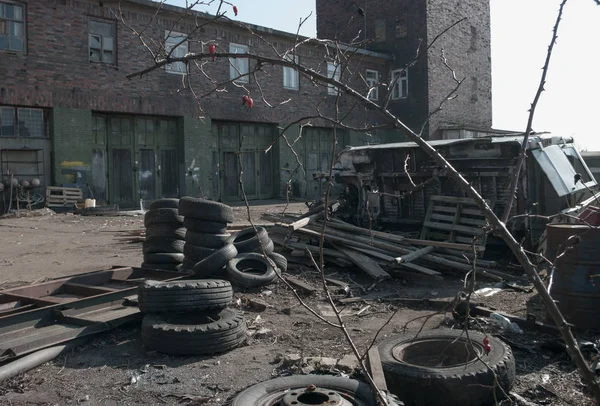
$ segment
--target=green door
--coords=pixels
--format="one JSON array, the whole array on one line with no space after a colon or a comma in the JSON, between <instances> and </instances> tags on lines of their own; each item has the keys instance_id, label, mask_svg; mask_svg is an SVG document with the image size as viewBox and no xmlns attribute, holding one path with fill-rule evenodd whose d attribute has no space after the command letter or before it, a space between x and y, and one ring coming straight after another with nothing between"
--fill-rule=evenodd
<instances>
[{"instance_id":1,"label":"green door","mask_svg":"<svg viewBox=\"0 0 600 406\"><path fill-rule=\"evenodd\" d=\"M114 204L118 204L123 207L134 207L137 199L136 186L136 178L133 173L138 169L134 166L135 146L135 139L133 131L133 119L129 117L111 117L109 120L108 134L109 138L108 153L109 163L109 201Z\"/></svg>"}]
</instances>

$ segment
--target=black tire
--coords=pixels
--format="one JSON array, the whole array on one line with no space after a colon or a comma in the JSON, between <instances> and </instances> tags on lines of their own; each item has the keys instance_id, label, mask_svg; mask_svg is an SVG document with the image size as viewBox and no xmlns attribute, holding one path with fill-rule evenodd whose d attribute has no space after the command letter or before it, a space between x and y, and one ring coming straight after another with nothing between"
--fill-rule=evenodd
<instances>
[{"instance_id":1,"label":"black tire","mask_svg":"<svg viewBox=\"0 0 600 406\"><path fill-rule=\"evenodd\" d=\"M229 261L235 258L238 254L236 248L231 244L227 244L222 248L206 258L198 262L193 266L193 270L196 275L205 278L214 276L219 277L223 275L222 271L223 267L227 265Z\"/></svg>"},{"instance_id":2,"label":"black tire","mask_svg":"<svg viewBox=\"0 0 600 406\"><path fill-rule=\"evenodd\" d=\"M138 301L141 313L178 313L210 309L223 309L232 301L233 293L230 282L223 280L208 280L192 280L168 282L147 281L139 286L138 291Z\"/></svg>"},{"instance_id":3,"label":"black tire","mask_svg":"<svg viewBox=\"0 0 600 406\"><path fill-rule=\"evenodd\" d=\"M189 260L186 257L180 265L180 268L177 270L180 272L184 272L186 273L193 274L193 268L196 262L197 261Z\"/></svg>"},{"instance_id":4,"label":"black tire","mask_svg":"<svg viewBox=\"0 0 600 406\"><path fill-rule=\"evenodd\" d=\"M167 224L161 224L159 223L146 228L146 239L155 238L172 238L177 239L184 240L185 236L187 230L178 224L171 225Z\"/></svg>"},{"instance_id":5,"label":"black tire","mask_svg":"<svg viewBox=\"0 0 600 406\"><path fill-rule=\"evenodd\" d=\"M162 208L172 208L177 209L179 204L179 199L175 198L162 198L164 199L159 199L152 201L147 209L152 210Z\"/></svg>"},{"instance_id":6,"label":"black tire","mask_svg":"<svg viewBox=\"0 0 600 406\"><path fill-rule=\"evenodd\" d=\"M195 232L188 229L185 239L187 243L190 243L197 246L208 248L221 248L230 237L230 234L208 234Z\"/></svg>"},{"instance_id":7,"label":"black tire","mask_svg":"<svg viewBox=\"0 0 600 406\"><path fill-rule=\"evenodd\" d=\"M147 211L144 217L144 224L147 228L153 225L158 224L172 224L180 226L183 222L183 216L178 214L178 209L168 208L161 208Z\"/></svg>"},{"instance_id":8,"label":"black tire","mask_svg":"<svg viewBox=\"0 0 600 406\"><path fill-rule=\"evenodd\" d=\"M503 399L502 389L494 387L494 372L499 384L507 394L515 381L515 361L510 347L498 339L488 335L491 347L490 353L486 355L482 344L485 334L469 330L472 347L463 331L457 330L438 329L422 332L415 339L415 333L408 333L393 337L383 342L378 346L388 389L402 400L408 406L426 406L430 405L461 406L465 405L480 406L495 404L494 391L497 399ZM491 370L475 356L476 351L489 366ZM443 366L438 366L443 361Z\"/></svg>"},{"instance_id":9,"label":"black tire","mask_svg":"<svg viewBox=\"0 0 600 406\"><path fill-rule=\"evenodd\" d=\"M319 404L328 404L334 391L346 400L346 404L352 404L358 406L370 406L376 404L375 396L369 385L363 382L346 378L322 375L296 375L268 380L249 387L235 396L230 402L230 406L265 406L283 404L282 400L285 395L297 396L312 396L314 400L319 400ZM317 402L306 399L302 402L303 398L298 397L296 403L307 404L317 404ZM311 385L316 386L316 390L310 395L305 390ZM291 404L295 404L292 400Z\"/></svg>"},{"instance_id":10,"label":"black tire","mask_svg":"<svg viewBox=\"0 0 600 406\"><path fill-rule=\"evenodd\" d=\"M232 309L224 309L219 311L194 313L182 315L167 315L149 314L144 317L141 330L142 340L146 347L164 353L172 355L205 355L226 352L242 344L246 339L246 323L240 312Z\"/></svg>"},{"instance_id":11,"label":"black tire","mask_svg":"<svg viewBox=\"0 0 600 406\"><path fill-rule=\"evenodd\" d=\"M273 261L281 272L284 273L287 271L288 262L286 257L280 254L274 252L268 255L271 260L273 260Z\"/></svg>"},{"instance_id":12,"label":"black tire","mask_svg":"<svg viewBox=\"0 0 600 406\"><path fill-rule=\"evenodd\" d=\"M180 253L148 253L143 255L144 263L163 264L172 263L177 264L182 262L184 258L184 254Z\"/></svg>"},{"instance_id":13,"label":"black tire","mask_svg":"<svg viewBox=\"0 0 600 406\"><path fill-rule=\"evenodd\" d=\"M179 213L184 216L202 220L221 222L229 223L233 223L235 219L234 213L232 208L226 205L221 203L199 198L184 197L179 200Z\"/></svg>"},{"instance_id":14,"label":"black tire","mask_svg":"<svg viewBox=\"0 0 600 406\"><path fill-rule=\"evenodd\" d=\"M189 217L185 217L183 223L184 227L192 231L201 233L218 234L225 234L227 231L227 223L223 222L208 221L202 220L197 219Z\"/></svg>"},{"instance_id":15,"label":"black tire","mask_svg":"<svg viewBox=\"0 0 600 406\"><path fill-rule=\"evenodd\" d=\"M177 271L177 268L178 264L176 263L147 263L145 262L141 264L141 268L148 269L152 269L170 271Z\"/></svg>"},{"instance_id":16,"label":"black tire","mask_svg":"<svg viewBox=\"0 0 600 406\"><path fill-rule=\"evenodd\" d=\"M247 287L255 287L268 285L274 281L277 276L275 270L263 256L262 254L254 253L245 253L240 255L228 262L226 269L227 279L240 286Z\"/></svg>"},{"instance_id":17,"label":"black tire","mask_svg":"<svg viewBox=\"0 0 600 406\"><path fill-rule=\"evenodd\" d=\"M187 260L193 261L193 264L202 260L215 253L217 249L202 247L186 242L184 246L183 252Z\"/></svg>"},{"instance_id":18,"label":"black tire","mask_svg":"<svg viewBox=\"0 0 600 406\"><path fill-rule=\"evenodd\" d=\"M273 254L275 248L274 243L269 237L267 244L263 246L263 251L264 249L265 254L269 255ZM260 249L259 249L255 252L262 253Z\"/></svg>"},{"instance_id":19,"label":"black tire","mask_svg":"<svg viewBox=\"0 0 600 406\"><path fill-rule=\"evenodd\" d=\"M227 241L235 246L239 253L255 252L259 250L261 243L265 248L270 240L267 231L262 227L256 227L256 233L254 228L250 227L242 230L230 237Z\"/></svg>"},{"instance_id":20,"label":"black tire","mask_svg":"<svg viewBox=\"0 0 600 406\"><path fill-rule=\"evenodd\" d=\"M151 253L179 253L183 252L185 241L179 239L165 238L147 238L143 243L143 248L142 250L144 254Z\"/></svg>"}]
</instances>

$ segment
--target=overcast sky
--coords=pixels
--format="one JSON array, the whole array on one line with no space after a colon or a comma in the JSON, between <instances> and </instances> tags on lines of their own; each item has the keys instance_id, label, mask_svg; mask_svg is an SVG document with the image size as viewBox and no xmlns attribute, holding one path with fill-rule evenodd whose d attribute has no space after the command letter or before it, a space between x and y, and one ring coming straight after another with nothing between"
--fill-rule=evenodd
<instances>
[{"instance_id":1,"label":"overcast sky","mask_svg":"<svg viewBox=\"0 0 600 406\"><path fill-rule=\"evenodd\" d=\"M600 65L600 7L592 0L571 0L566 3L564 17L559 30L559 38L552 60L546 87L536 111L533 127L535 131L550 131L556 135L573 135L580 147L590 150L600 150L600 141L598 101L600 94L600 80L598 76ZM491 0L493 99L493 127L501 129L525 131L528 109L537 87L560 0ZM316 34L315 0L233 0L239 10L237 18L228 10L228 16L242 21L286 31L296 31L300 18L313 14L303 27L300 34L311 36ZM167 0L172 4L184 6L186 0ZM214 12L214 8L198 7L203 11Z\"/></svg>"}]
</instances>

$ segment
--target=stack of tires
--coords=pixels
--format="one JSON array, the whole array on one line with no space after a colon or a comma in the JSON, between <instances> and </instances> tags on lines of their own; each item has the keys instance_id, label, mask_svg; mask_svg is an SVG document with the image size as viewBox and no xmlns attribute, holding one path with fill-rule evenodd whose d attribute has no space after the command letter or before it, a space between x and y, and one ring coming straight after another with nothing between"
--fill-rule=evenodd
<instances>
[{"instance_id":1,"label":"stack of tires","mask_svg":"<svg viewBox=\"0 0 600 406\"><path fill-rule=\"evenodd\" d=\"M179 265L183 262L184 239L186 231L183 225L183 216L179 215L178 210L179 199L160 199L151 203L144 217L144 224L146 228L146 236L143 246L143 257L144 261L141 266L142 268L157 269L173 271L177 270Z\"/></svg>"},{"instance_id":2,"label":"stack of tires","mask_svg":"<svg viewBox=\"0 0 600 406\"><path fill-rule=\"evenodd\" d=\"M234 246L238 253L236 257L232 259L227 263L225 275L228 280L239 286L249 288L268 285L274 282L277 278L277 272L281 273L287 271L287 259L283 256L274 252L274 243L269 237L265 228L261 227L251 227L242 230L230 237L226 242ZM271 260L267 260L263 255L263 251Z\"/></svg>"},{"instance_id":3,"label":"stack of tires","mask_svg":"<svg viewBox=\"0 0 600 406\"><path fill-rule=\"evenodd\" d=\"M227 224L234 222L234 213L231 207L221 203L198 198L184 197L179 201L179 212L184 218L183 223L187 230L185 235L184 258L182 265L182 271L192 271L200 278L220 277L221 269L232 259L236 257L237 251L233 245L226 243L231 236L227 231Z\"/></svg>"},{"instance_id":4,"label":"stack of tires","mask_svg":"<svg viewBox=\"0 0 600 406\"><path fill-rule=\"evenodd\" d=\"M138 298L140 311L145 314L142 323L142 341L147 348L171 355L206 355L226 352L242 344L246 339L246 323L240 311L226 307L231 303L233 295L231 285L228 281L215 279L205 279L168 282L147 281L139 287Z\"/></svg>"}]
</instances>

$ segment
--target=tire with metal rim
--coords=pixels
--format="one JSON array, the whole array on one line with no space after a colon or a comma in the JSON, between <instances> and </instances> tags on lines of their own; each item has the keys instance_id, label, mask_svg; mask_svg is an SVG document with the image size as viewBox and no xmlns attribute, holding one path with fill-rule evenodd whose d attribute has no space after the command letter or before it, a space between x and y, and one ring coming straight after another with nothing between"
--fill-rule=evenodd
<instances>
[{"instance_id":1,"label":"tire with metal rim","mask_svg":"<svg viewBox=\"0 0 600 406\"><path fill-rule=\"evenodd\" d=\"M217 280L207 279L205 280L192 280L168 282L147 281L139 286L138 291L138 301L141 313L178 313L210 309L223 309L232 301L233 291L230 282L223 280Z\"/></svg>"},{"instance_id":2,"label":"tire with metal rim","mask_svg":"<svg viewBox=\"0 0 600 406\"><path fill-rule=\"evenodd\" d=\"M321 375L299 375L279 378L262 382L245 389L232 399L230 403L231 406L295 406L318 405L353 406L371 406L375 404L375 397L369 385L363 382L346 378Z\"/></svg>"},{"instance_id":3,"label":"tire with metal rim","mask_svg":"<svg viewBox=\"0 0 600 406\"><path fill-rule=\"evenodd\" d=\"M270 239L265 228L261 227L256 227L256 232L253 226L242 230L230 237L226 242L234 244L239 253L255 252L259 250L261 245L266 248Z\"/></svg>"},{"instance_id":4,"label":"tire with metal rim","mask_svg":"<svg viewBox=\"0 0 600 406\"><path fill-rule=\"evenodd\" d=\"M179 253L183 252L185 242L181 240L177 239L167 238L147 238L143 243L143 247L142 251L144 254L149 253L166 253L170 252Z\"/></svg>"},{"instance_id":5,"label":"tire with metal rim","mask_svg":"<svg viewBox=\"0 0 600 406\"><path fill-rule=\"evenodd\" d=\"M202 220L211 221L230 223L234 222L235 218L233 210L230 206L217 202L199 198L187 197L182 197L179 202L179 213L184 216Z\"/></svg>"},{"instance_id":6,"label":"tire with metal rim","mask_svg":"<svg viewBox=\"0 0 600 406\"><path fill-rule=\"evenodd\" d=\"M274 281L277 277L274 269L262 254L254 253L244 253L229 261L226 268L227 279L236 284L243 287L255 287L268 285Z\"/></svg>"},{"instance_id":7,"label":"tire with metal rim","mask_svg":"<svg viewBox=\"0 0 600 406\"><path fill-rule=\"evenodd\" d=\"M225 234L227 231L227 223L223 222L220 222L201 220L189 217L185 217L183 223L184 227L192 231L201 233L220 234Z\"/></svg>"},{"instance_id":8,"label":"tire with metal rim","mask_svg":"<svg viewBox=\"0 0 600 406\"><path fill-rule=\"evenodd\" d=\"M169 355L206 355L226 352L242 344L246 339L246 323L241 313L233 309L224 309L219 311L208 311L186 314L168 314L164 315L154 314L148 314L143 319L141 332L143 344L149 348Z\"/></svg>"},{"instance_id":9,"label":"tire with metal rim","mask_svg":"<svg viewBox=\"0 0 600 406\"><path fill-rule=\"evenodd\" d=\"M221 270L227 265L229 261L235 258L238 254L236 248L231 244L227 244L222 248L201 261L197 262L193 267L193 270L196 275L204 278L209 277L218 277L222 276Z\"/></svg>"},{"instance_id":10,"label":"tire with metal rim","mask_svg":"<svg viewBox=\"0 0 600 406\"><path fill-rule=\"evenodd\" d=\"M177 209L179 204L179 199L175 198L162 198L164 199L159 199L152 201L147 209L152 210L162 208L173 208Z\"/></svg>"},{"instance_id":11,"label":"tire with metal rim","mask_svg":"<svg viewBox=\"0 0 600 406\"><path fill-rule=\"evenodd\" d=\"M229 238L230 238L231 234L216 234L200 233L192 231L188 229L186 235L185 239L187 243L193 244L197 246L208 248L221 248Z\"/></svg>"},{"instance_id":12,"label":"tire with metal rim","mask_svg":"<svg viewBox=\"0 0 600 406\"><path fill-rule=\"evenodd\" d=\"M509 393L515 379L515 361L510 347L496 337L488 336L491 351L485 355L483 343L485 334L469 330L469 339L462 330L438 329L422 332L417 337L415 332L395 336L383 342L378 346L388 389L409 406L427 406L431 405L460 406L466 405L481 406L494 404L495 399L503 399L503 391ZM494 385L496 375L501 389Z\"/></svg>"},{"instance_id":13,"label":"tire with metal rim","mask_svg":"<svg viewBox=\"0 0 600 406\"><path fill-rule=\"evenodd\" d=\"M171 225L169 224L156 224L146 228L145 234L147 239L152 238L174 238L182 240L184 239L187 230L178 224Z\"/></svg>"},{"instance_id":14,"label":"tire with metal rim","mask_svg":"<svg viewBox=\"0 0 600 406\"><path fill-rule=\"evenodd\" d=\"M149 227L156 224L174 224L180 226L183 222L183 216L178 214L178 209L170 208L160 208L158 209L150 210L145 213L144 220L144 226Z\"/></svg>"}]
</instances>

